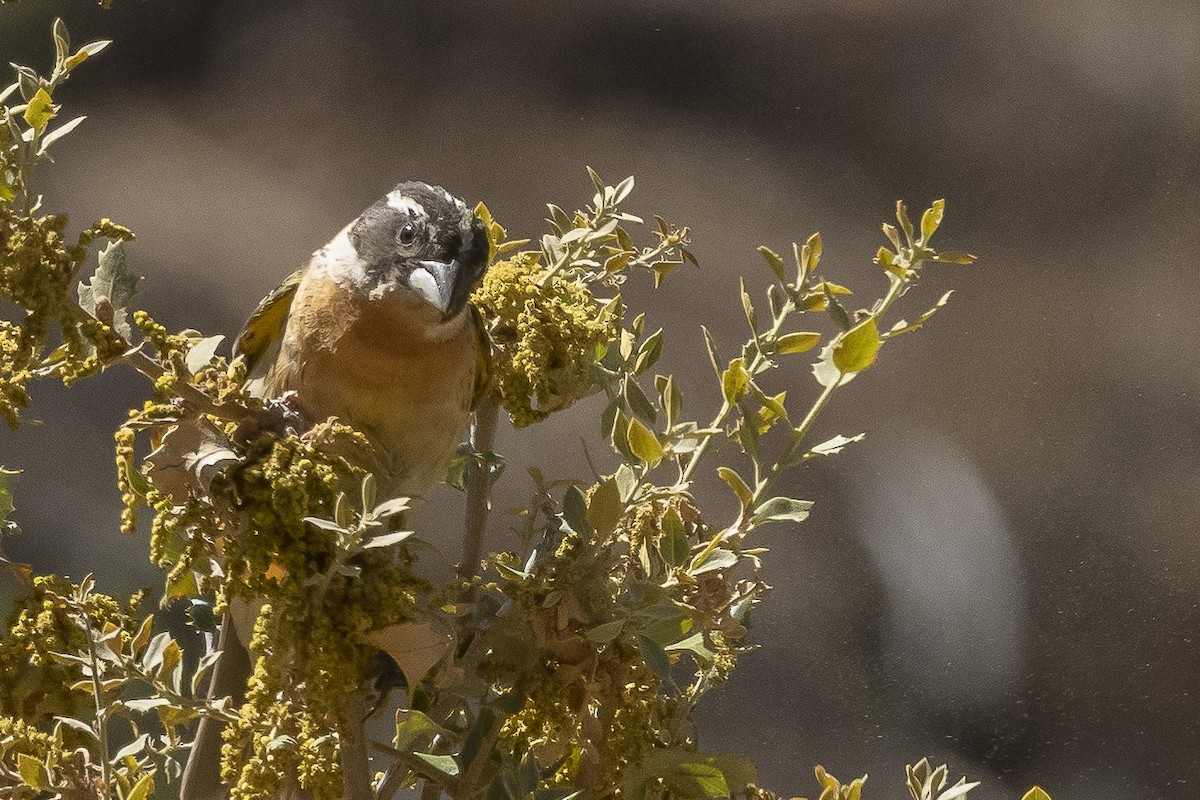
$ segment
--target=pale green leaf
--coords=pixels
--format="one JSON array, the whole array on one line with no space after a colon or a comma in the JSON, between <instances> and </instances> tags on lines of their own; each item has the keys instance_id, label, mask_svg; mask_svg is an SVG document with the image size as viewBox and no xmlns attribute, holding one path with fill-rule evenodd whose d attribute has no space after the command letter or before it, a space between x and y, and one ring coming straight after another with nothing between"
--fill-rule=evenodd
<instances>
[{"instance_id":1,"label":"pale green leaf","mask_svg":"<svg viewBox=\"0 0 1200 800\"><path fill-rule=\"evenodd\" d=\"M29 101L23 116L25 121L30 128L40 133L57 114L57 108L53 105L51 96L44 87L39 87L34 95Z\"/></svg>"},{"instance_id":2,"label":"pale green leaf","mask_svg":"<svg viewBox=\"0 0 1200 800\"><path fill-rule=\"evenodd\" d=\"M921 223L921 243L926 244L939 226L944 216L945 199L938 199L933 202L930 208L923 213Z\"/></svg>"},{"instance_id":3,"label":"pale green leaf","mask_svg":"<svg viewBox=\"0 0 1200 800\"><path fill-rule=\"evenodd\" d=\"M458 776L459 772L459 767L453 756L445 755L437 755L417 752L412 754L417 758L424 762L437 773L453 778Z\"/></svg>"},{"instance_id":4,"label":"pale green leaf","mask_svg":"<svg viewBox=\"0 0 1200 800\"><path fill-rule=\"evenodd\" d=\"M185 360L185 364L189 372L194 375L210 363L215 355L216 350L225 338L222 334L197 340L189 349Z\"/></svg>"},{"instance_id":5,"label":"pale green leaf","mask_svg":"<svg viewBox=\"0 0 1200 800\"><path fill-rule=\"evenodd\" d=\"M784 497L774 497L764 502L755 509L752 521L759 524L772 521L783 521L800 522L807 518L813 505L812 501L802 500Z\"/></svg>"},{"instance_id":6,"label":"pale green leaf","mask_svg":"<svg viewBox=\"0 0 1200 800\"><path fill-rule=\"evenodd\" d=\"M395 545L400 543L412 536L415 532L410 530L408 531L398 531L377 535L367 540L362 546L364 550L381 548Z\"/></svg>"},{"instance_id":7,"label":"pale green leaf","mask_svg":"<svg viewBox=\"0 0 1200 800\"><path fill-rule=\"evenodd\" d=\"M664 458L664 451L655 434L635 417L630 419L627 433L627 437L630 449L636 457L651 467L655 466Z\"/></svg>"},{"instance_id":8,"label":"pale green leaf","mask_svg":"<svg viewBox=\"0 0 1200 800\"><path fill-rule=\"evenodd\" d=\"M1044 790L1038 786L1035 785L1022 796L1021 800L1051 800L1050 795Z\"/></svg>"},{"instance_id":9,"label":"pale green leaf","mask_svg":"<svg viewBox=\"0 0 1200 800\"><path fill-rule=\"evenodd\" d=\"M951 263L963 265L970 265L974 263L976 259L975 255L966 252L958 251L944 251L937 254L933 260L940 263Z\"/></svg>"},{"instance_id":10,"label":"pale green leaf","mask_svg":"<svg viewBox=\"0 0 1200 800\"><path fill-rule=\"evenodd\" d=\"M573 532L580 534L591 534L592 528L587 517L587 502L581 490L573 485L567 488L563 498L563 519Z\"/></svg>"},{"instance_id":11,"label":"pale green leaf","mask_svg":"<svg viewBox=\"0 0 1200 800\"><path fill-rule=\"evenodd\" d=\"M18 772L24 784L30 788L39 789L51 789L51 778L46 765L39 760L24 753L17 753Z\"/></svg>"},{"instance_id":12,"label":"pale green leaf","mask_svg":"<svg viewBox=\"0 0 1200 800\"><path fill-rule=\"evenodd\" d=\"M909 323L902 320L896 323L886 334L886 338L889 338L919 329L941 308L945 306L954 290L950 290L943 295L934 306L923 313L913 322Z\"/></svg>"},{"instance_id":13,"label":"pale green leaf","mask_svg":"<svg viewBox=\"0 0 1200 800\"><path fill-rule=\"evenodd\" d=\"M695 656L703 665L711 664L714 659L714 653L705 645L703 632L697 632L680 641L663 648L668 652L688 652Z\"/></svg>"},{"instance_id":14,"label":"pale green leaf","mask_svg":"<svg viewBox=\"0 0 1200 800\"><path fill-rule=\"evenodd\" d=\"M153 773L147 773L142 776L126 796L125 800L147 800L150 796L154 788Z\"/></svg>"},{"instance_id":15,"label":"pale green leaf","mask_svg":"<svg viewBox=\"0 0 1200 800\"><path fill-rule=\"evenodd\" d=\"M659 544L659 550L665 562L672 567L678 567L686 562L690 549L680 514L673 506L667 509L662 518L662 532Z\"/></svg>"},{"instance_id":16,"label":"pale green leaf","mask_svg":"<svg viewBox=\"0 0 1200 800\"><path fill-rule=\"evenodd\" d=\"M114 241L100 253L98 269L87 284L80 283L78 289L80 305L89 313L102 319L111 311L111 328L128 341L132 337L132 331L127 316L128 307L136 291L136 285L140 277L127 272L123 241ZM98 303L102 306L98 311Z\"/></svg>"},{"instance_id":17,"label":"pale green leaf","mask_svg":"<svg viewBox=\"0 0 1200 800\"><path fill-rule=\"evenodd\" d=\"M785 273L785 266L782 257L766 246L759 246L757 249L758 253L762 256L776 276L782 282L786 282Z\"/></svg>"},{"instance_id":18,"label":"pale green leaf","mask_svg":"<svg viewBox=\"0 0 1200 800\"><path fill-rule=\"evenodd\" d=\"M79 116L61 125L48 133L42 138L39 149L39 155L46 153L51 145L71 132L86 119L86 116Z\"/></svg>"},{"instance_id":19,"label":"pale green leaf","mask_svg":"<svg viewBox=\"0 0 1200 800\"><path fill-rule=\"evenodd\" d=\"M638 634L637 639L639 649L646 664L659 678L665 681L670 681L670 661L664 647L646 635Z\"/></svg>"},{"instance_id":20,"label":"pale green leaf","mask_svg":"<svg viewBox=\"0 0 1200 800\"><path fill-rule=\"evenodd\" d=\"M692 563L687 570L689 574L696 575L729 568L735 566L739 560L738 555L732 551L721 548L716 548L706 555L703 552L694 557Z\"/></svg>"},{"instance_id":21,"label":"pale green leaf","mask_svg":"<svg viewBox=\"0 0 1200 800\"><path fill-rule=\"evenodd\" d=\"M625 620L618 619L603 623L588 630L585 635L590 640L597 643L603 644L611 641L619 635L626 624Z\"/></svg>"},{"instance_id":22,"label":"pale green leaf","mask_svg":"<svg viewBox=\"0 0 1200 800\"><path fill-rule=\"evenodd\" d=\"M870 316L839 336L834 343L832 354L833 363L840 373L844 374L861 372L870 366L875 360L882 341L880 337L875 318Z\"/></svg>"},{"instance_id":23,"label":"pale green leaf","mask_svg":"<svg viewBox=\"0 0 1200 800\"><path fill-rule=\"evenodd\" d=\"M812 447L806 454L812 456L827 456L839 453L843 448L852 443L860 441L865 438L866 433L861 433L852 437L847 437L839 434L828 440Z\"/></svg>"},{"instance_id":24,"label":"pale green leaf","mask_svg":"<svg viewBox=\"0 0 1200 800\"><path fill-rule=\"evenodd\" d=\"M753 493L749 487L739 474L731 468L722 466L717 468L717 473L721 479L727 483L737 496L743 507L748 507L752 502Z\"/></svg>"},{"instance_id":25,"label":"pale green leaf","mask_svg":"<svg viewBox=\"0 0 1200 800\"><path fill-rule=\"evenodd\" d=\"M727 368L722 374L721 379L723 396L727 403L734 405L749 391L751 378L745 367L744 359L740 357L732 360Z\"/></svg>"},{"instance_id":26,"label":"pale green leaf","mask_svg":"<svg viewBox=\"0 0 1200 800\"><path fill-rule=\"evenodd\" d=\"M622 494L617 479L610 478L597 485L592 494L587 510L587 521L598 534L606 536L614 530L623 511L622 500Z\"/></svg>"},{"instance_id":27,"label":"pale green leaf","mask_svg":"<svg viewBox=\"0 0 1200 800\"><path fill-rule=\"evenodd\" d=\"M802 353L808 351L818 344L820 340L820 334L812 332L794 332L779 337L776 341L776 353L783 354Z\"/></svg>"}]
</instances>

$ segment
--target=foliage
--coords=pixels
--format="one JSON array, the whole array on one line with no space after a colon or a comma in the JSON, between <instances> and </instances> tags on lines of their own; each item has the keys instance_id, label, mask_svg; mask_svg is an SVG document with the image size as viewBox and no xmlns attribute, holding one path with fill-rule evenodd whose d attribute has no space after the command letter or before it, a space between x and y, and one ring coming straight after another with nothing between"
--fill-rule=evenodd
<instances>
[{"instance_id":1,"label":"foliage","mask_svg":"<svg viewBox=\"0 0 1200 800\"><path fill-rule=\"evenodd\" d=\"M462 580L435 586L414 575L416 535L401 529L406 498L376 498L375 477L386 463L369 438L336 420L305 420L286 399L262 402L245 391L245 363L217 354L222 338L168 330L132 304L138 279L126 268L130 231L104 219L67 244L65 216L44 214L34 178L53 144L81 121L56 126L60 83L107 42L71 50L64 24L55 22L56 64L48 78L19 66L0 120L0 295L26 312L19 321L0 321L0 414L18 426L31 379L54 377L69 383L121 362L151 380L150 396L116 433L117 480L127 507L121 526L130 533L138 510L151 514L151 555L166 575L162 603L190 602L196 627L212 632L211 614L247 619L254 671L244 703L204 693L217 654L203 655L186 671L183 649L139 605L96 593L93 583L39 575L0 636L0 667L18 678L0 691L0 798L65 797L141 800L176 783L198 717L227 722L222 771L236 798L267 798L301 787L315 797L389 797L419 783L425 797L561 800L570 797L774 798L741 756L700 751L690 717L704 694L730 677L749 644L750 612L768 593L762 549L749 538L766 524L803 522L812 503L776 493L781 476L810 458L835 454L862 434L812 443L813 425L836 391L873 366L887 341L922 327L949 296L910 321L892 318L893 307L932 263L970 264L974 257L929 246L945 212L939 199L913 225L902 202L875 259L886 287L879 299L852 309L849 289L823 277L818 233L785 257L759 248L774 280L761 300L739 293L749 332L732 357L704 330L716 387L707 414L686 405L674 376L655 372L667 335L627 307L622 287L643 272L657 285L679 266L695 264L687 229L658 218L640 245L642 220L625 210L634 178L611 186L589 170L595 194L581 211L549 205L548 231L536 243L511 239L482 203L476 211L489 230L494 264L472 300L491 337L489 380L482 388L481 423L503 407L516 427L532 425L592 394L607 398L599 432L610 447L589 481L549 479L535 470L519 550L464 560ZM397 719L392 742L365 742L361 717L382 651L402 671L408 691L387 706ZM479 435L452 470L478 506L504 462ZM906 773L913 800L953 800L975 787L963 780L946 789L946 769L920 761ZM716 519L693 490L700 469L719 475L739 502L732 519ZM796 403L805 387L777 386L780 363L816 350L810 398ZM858 800L866 776L844 785L817 767L822 800ZM8 475L0 470L0 531L15 532ZM99 238L109 240L90 278L72 289ZM366 746L390 763L377 774L366 774ZM23 581L30 570L4 562Z\"/></svg>"}]
</instances>

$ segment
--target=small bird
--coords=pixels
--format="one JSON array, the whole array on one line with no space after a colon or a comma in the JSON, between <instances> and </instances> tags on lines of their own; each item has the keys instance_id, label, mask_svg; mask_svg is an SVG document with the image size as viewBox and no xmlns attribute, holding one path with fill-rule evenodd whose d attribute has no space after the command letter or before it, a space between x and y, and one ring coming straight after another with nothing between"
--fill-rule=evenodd
<instances>
[{"instance_id":1,"label":"small bird","mask_svg":"<svg viewBox=\"0 0 1200 800\"><path fill-rule=\"evenodd\" d=\"M233 351L247 360L250 391L263 398L288 397L308 425L334 416L365 434L386 462L376 476L381 496L420 497L441 478L468 425L477 382L486 359L481 323L467 301L486 270L490 244L485 226L465 204L440 187L405 181L363 212L259 303L236 341ZM181 786L181 800L212 800L229 796L219 780L220 729L208 719L202 720ZM236 629L226 614L219 646L224 654L214 669L209 696L243 695L250 672L249 656L240 642L249 632Z\"/></svg>"},{"instance_id":2,"label":"small bird","mask_svg":"<svg viewBox=\"0 0 1200 800\"><path fill-rule=\"evenodd\" d=\"M311 423L335 416L366 434L387 459L391 494L418 497L443 476L449 460L467 425L481 357L479 325L466 301L485 272L490 249L485 227L465 204L439 187L406 181L371 206L260 303L235 343L235 352L246 358L252 392L271 399L293 391L302 416Z\"/></svg>"}]
</instances>

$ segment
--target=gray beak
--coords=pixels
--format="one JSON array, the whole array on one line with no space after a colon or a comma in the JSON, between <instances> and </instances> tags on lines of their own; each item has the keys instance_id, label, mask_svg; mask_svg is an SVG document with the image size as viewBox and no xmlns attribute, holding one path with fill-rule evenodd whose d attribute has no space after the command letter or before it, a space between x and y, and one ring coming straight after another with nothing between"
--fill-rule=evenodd
<instances>
[{"instance_id":1,"label":"gray beak","mask_svg":"<svg viewBox=\"0 0 1200 800\"><path fill-rule=\"evenodd\" d=\"M451 301L454 285L459 269L458 259L447 262L425 260L417 262L417 266L410 272L408 280L411 287L423 296L444 314L447 310Z\"/></svg>"}]
</instances>

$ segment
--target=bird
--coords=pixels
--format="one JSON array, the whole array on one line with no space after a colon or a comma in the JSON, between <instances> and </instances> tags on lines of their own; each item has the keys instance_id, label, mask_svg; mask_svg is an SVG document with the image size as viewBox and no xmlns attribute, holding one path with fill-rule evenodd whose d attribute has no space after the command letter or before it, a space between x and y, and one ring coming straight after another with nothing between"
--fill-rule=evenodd
<instances>
[{"instance_id":1,"label":"bird","mask_svg":"<svg viewBox=\"0 0 1200 800\"><path fill-rule=\"evenodd\" d=\"M468 298L487 270L491 249L485 225L464 202L441 187L415 181L402 182L362 212L258 304L234 344L234 355L246 360L248 392L265 400L285 398L308 425L335 417L364 434L384 461L376 476L382 496L421 498L443 475L469 424L471 410L486 363L486 333ZM180 800L214 800L228 796L220 781L220 729L212 720L202 719L182 780ZM218 646L223 652L210 680L209 697L242 696L252 667L244 643L250 634L225 614Z\"/></svg>"}]
</instances>

